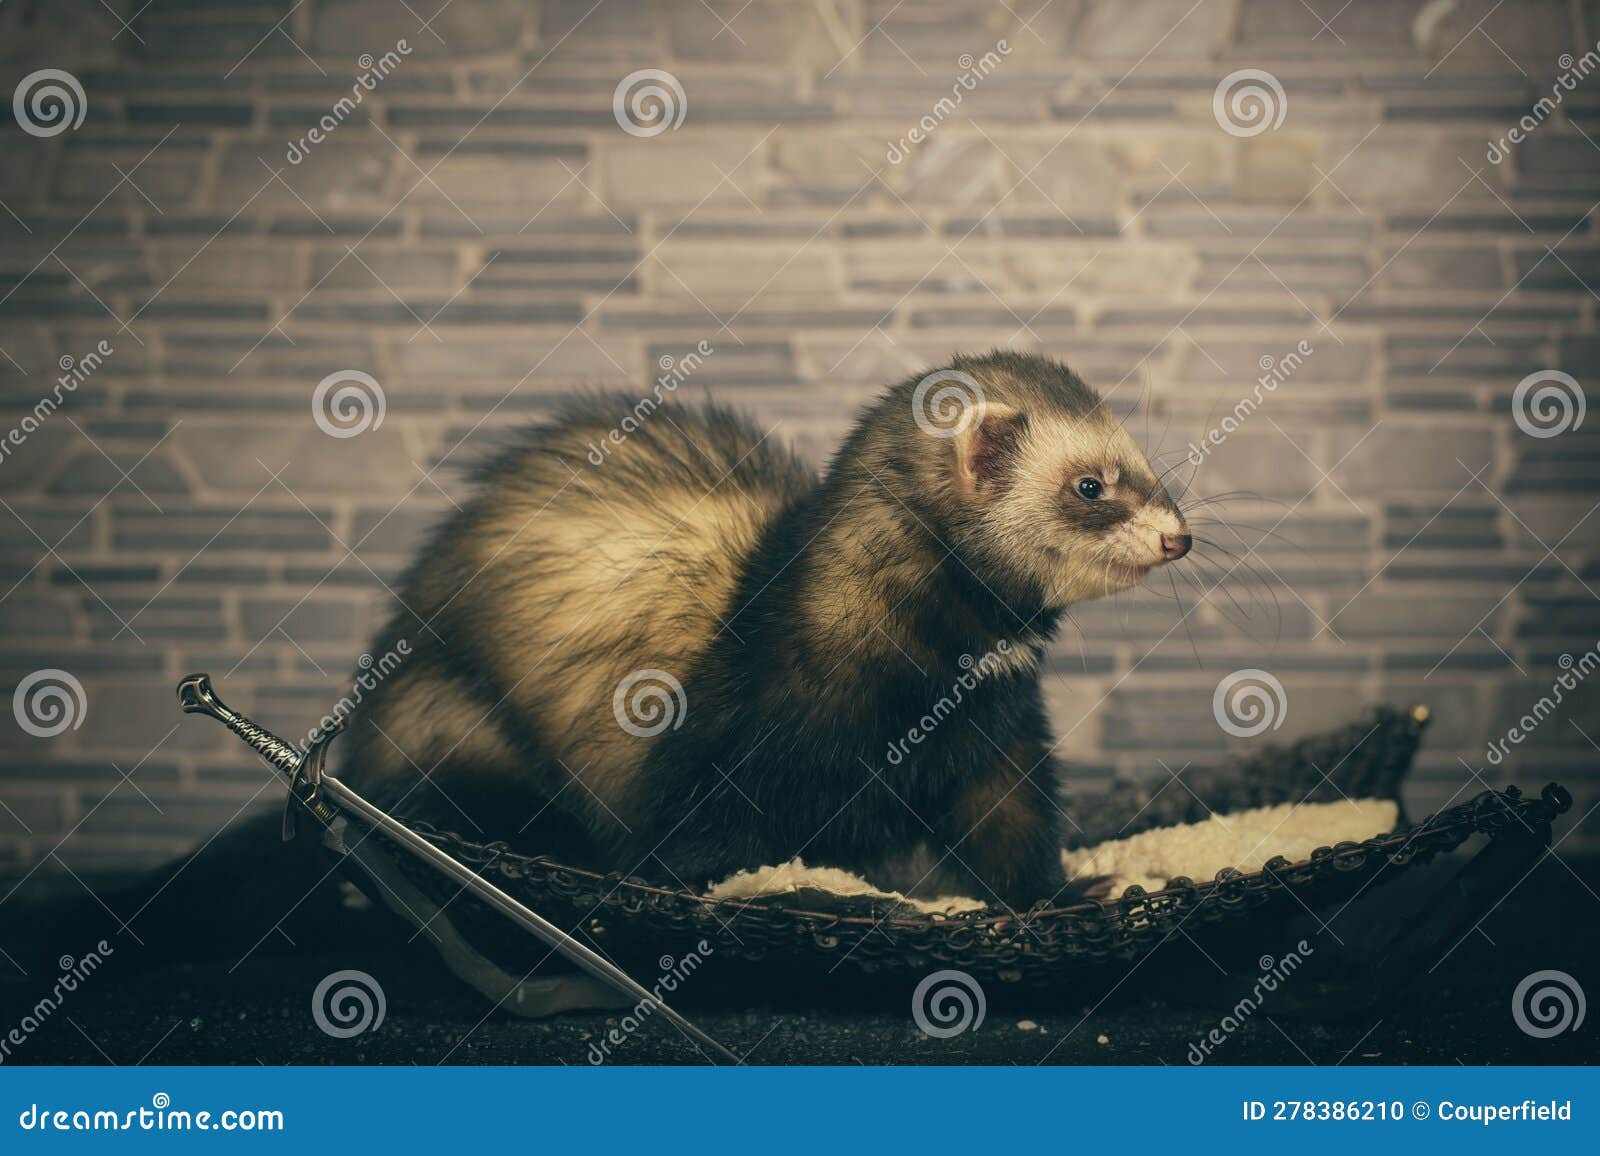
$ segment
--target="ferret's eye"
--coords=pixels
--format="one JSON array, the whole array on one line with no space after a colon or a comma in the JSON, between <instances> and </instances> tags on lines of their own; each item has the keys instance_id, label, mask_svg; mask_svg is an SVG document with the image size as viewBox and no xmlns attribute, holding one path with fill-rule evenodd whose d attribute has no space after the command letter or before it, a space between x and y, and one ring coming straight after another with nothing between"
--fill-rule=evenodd
<instances>
[{"instance_id":1,"label":"ferret's eye","mask_svg":"<svg viewBox=\"0 0 1600 1156\"><path fill-rule=\"evenodd\" d=\"M1077 482L1077 492L1084 498L1091 501L1097 500L1102 496L1103 486L1099 479L1092 477L1084 477Z\"/></svg>"}]
</instances>

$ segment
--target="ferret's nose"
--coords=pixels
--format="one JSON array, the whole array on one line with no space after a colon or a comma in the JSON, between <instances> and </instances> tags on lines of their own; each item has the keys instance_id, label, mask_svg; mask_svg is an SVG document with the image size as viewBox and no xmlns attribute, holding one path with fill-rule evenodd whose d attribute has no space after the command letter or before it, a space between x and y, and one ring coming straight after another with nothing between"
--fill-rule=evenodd
<instances>
[{"instance_id":1,"label":"ferret's nose","mask_svg":"<svg viewBox=\"0 0 1600 1156\"><path fill-rule=\"evenodd\" d=\"M1186 555L1191 549L1193 540L1190 534L1163 534L1161 536L1161 547L1164 560L1171 561L1179 559Z\"/></svg>"}]
</instances>

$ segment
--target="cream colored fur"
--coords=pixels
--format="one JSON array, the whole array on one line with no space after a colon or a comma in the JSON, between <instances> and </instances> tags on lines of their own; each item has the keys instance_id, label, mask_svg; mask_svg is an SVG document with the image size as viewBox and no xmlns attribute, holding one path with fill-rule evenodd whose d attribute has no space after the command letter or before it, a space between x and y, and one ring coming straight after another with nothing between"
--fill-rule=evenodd
<instances>
[{"instance_id":1,"label":"cream colored fur","mask_svg":"<svg viewBox=\"0 0 1600 1156\"><path fill-rule=\"evenodd\" d=\"M1200 822L1155 829L1122 839L1062 853L1062 863L1070 879L1109 876L1108 897L1118 897L1133 884L1155 892L1176 875L1207 882L1228 866L1251 873L1279 855L1292 861L1306 860L1316 848L1348 840L1358 841L1393 830L1398 820L1398 806L1391 800L1361 799L1329 803L1287 804L1213 816ZM898 892L880 890L858 875L835 868L809 866L800 857L783 864L739 872L712 887L707 894L715 899L745 899L789 895L809 890L846 898L866 898L905 904L926 913L951 915L984 908L983 901L956 895L917 901Z\"/></svg>"}]
</instances>

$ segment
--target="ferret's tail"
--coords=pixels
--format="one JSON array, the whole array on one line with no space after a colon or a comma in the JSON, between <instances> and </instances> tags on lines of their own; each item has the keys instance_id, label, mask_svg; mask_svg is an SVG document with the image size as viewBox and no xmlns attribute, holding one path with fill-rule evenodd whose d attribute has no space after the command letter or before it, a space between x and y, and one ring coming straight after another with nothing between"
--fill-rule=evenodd
<instances>
[{"instance_id":1,"label":"ferret's tail","mask_svg":"<svg viewBox=\"0 0 1600 1156\"><path fill-rule=\"evenodd\" d=\"M118 970L149 967L172 962L238 959L260 951L279 954L307 937L321 941L340 924L339 876L309 841L282 842L280 816L276 810L241 817L192 852L123 886L106 886L45 864L0 905L0 969L13 979L53 977L67 960L83 960L92 952L114 963Z\"/></svg>"}]
</instances>

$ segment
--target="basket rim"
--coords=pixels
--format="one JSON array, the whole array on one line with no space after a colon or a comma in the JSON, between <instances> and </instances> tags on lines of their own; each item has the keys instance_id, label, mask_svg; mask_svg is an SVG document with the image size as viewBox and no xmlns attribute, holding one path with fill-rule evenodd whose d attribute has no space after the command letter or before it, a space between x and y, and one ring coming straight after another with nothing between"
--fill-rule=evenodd
<instances>
[{"instance_id":1,"label":"basket rim","mask_svg":"<svg viewBox=\"0 0 1600 1156\"><path fill-rule=\"evenodd\" d=\"M767 898L713 897L688 890L664 886L617 872L601 872L514 850L502 842L478 843L420 822L412 826L420 834L453 855L469 850L473 869L480 872L492 867L504 873L510 865L528 865L608 887L608 894L621 891L658 900L665 899L710 910L740 913L748 911L843 926L924 928L931 924L948 924L983 930L1005 930L1041 919L1132 912L1152 900L1182 897L1203 903L1221 889L1280 882L1280 876L1337 859L1359 860L1373 854L1396 855L1421 837L1461 834L1461 842L1475 833L1492 833L1512 819L1526 826L1545 825L1571 807L1571 797L1564 787L1552 781L1537 796L1527 797L1517 786L1486 790L1460 804L1361 841L1347 840L1314 849L1306 858L1293 861L1277 855L1253 872L1224 868L1210 881L1197 881L1178 875L1154 892L1134 884L1115 899L1088 899L1066 906L1036 906L1024 912L996 910L993 904L972 912L868 915L784 905L781 893ZM884 902L872 897L858 897L873 904Z\"/></svg>"}]
</instances>

